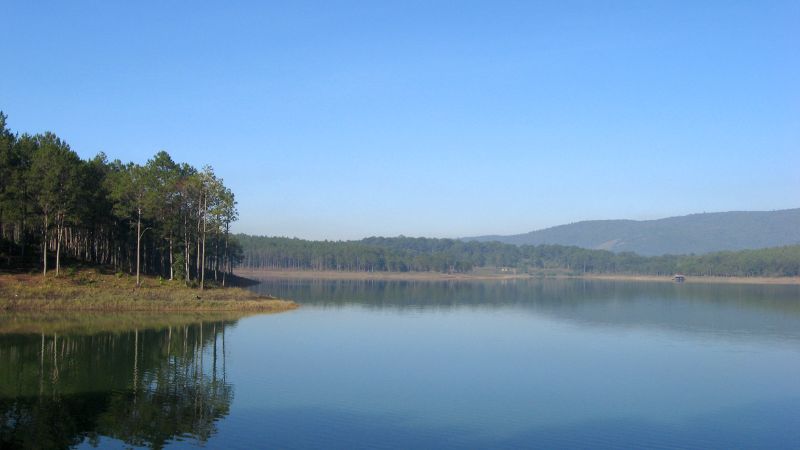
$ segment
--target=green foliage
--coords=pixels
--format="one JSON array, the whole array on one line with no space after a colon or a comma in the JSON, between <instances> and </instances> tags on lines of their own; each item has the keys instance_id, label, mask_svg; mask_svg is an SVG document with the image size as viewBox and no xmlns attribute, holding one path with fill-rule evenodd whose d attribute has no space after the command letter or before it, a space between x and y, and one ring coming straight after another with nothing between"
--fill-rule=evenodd
<instances>
[{"instance_id":1,"label":"green foliage","mask_svg":"<svg viewBox=\"0 0 800 450\"><path fill-rule=\"evenodd\" d=\"M172 268L173 272L176 279L185 279L186 275L185 268L185 259L183 253L179 253L173 256L173 262Z\"/></svg>"},{"instance_id":2,"label":"green foliage","mask_svg":"<svg viewBox=\"0 0 800 450\"><path fill-rule=\"evenodd\" d=\"M229 239L230 224L238 218L234 195L208 166L201 172L187 164L178 164L163 150L143 165L108 160L104 152L85 162L63 141L53 133L17 136L6 127L6 115L0 112L0 269L17 269L33 266L37 260L66 257L73 261L112 265L120 273L134 271L138 248L142 259L142 272L167 277L174 276L177 268L182 279L200 278L202 268L209 268L214 272L229 272L239 255L229 256L228 249L233 247ZM136 245L138 234L142 237L141 247ZM180 267L175 260L176 254L180 256Z\"/></svg>"},{"instance_id":3,"label":"green foliage","mask_svg":"<svg viewBox=\"0 0 800 450\"><path fill-rule=\"evenodd\" d=\"M794 246L734 252L721 252L702 255L670 255L647 257L628 252L619 253L557 245L519 246L494 242L467 242L458 240L398 237L394 238L373 237L357 241L311 241L283 238L250 236L241 234L236 236L243 248L243 267L254 269L272 268L277 269L369 271L405 272L410 271L468 272L478 267L512 268L522 272L539 273L555 270L568 271L575 274L598 273L670 275L678 272L690 275L739 276L800 276L800 246Z\"/></svg>"}]
</instances>

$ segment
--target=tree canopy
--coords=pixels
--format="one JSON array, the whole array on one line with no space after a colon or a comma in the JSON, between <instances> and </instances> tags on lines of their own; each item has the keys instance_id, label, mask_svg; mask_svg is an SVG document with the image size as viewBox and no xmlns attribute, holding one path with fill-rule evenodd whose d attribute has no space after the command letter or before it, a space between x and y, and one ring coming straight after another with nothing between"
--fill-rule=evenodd
<instances>
[{"instance_id":1,"label":"tree canopy","mask_svg":"<svg viewBox=\"0 0 800 450\"><path fill-rule=\"evenodd\" d=\"M7 126L7 116L0 112L0 268L10 269L29 268L38 262L45 274L53 266L58 274L62 259L114 266L117 271L135 273L139 265L143 273L183 279L187 282L202 281L207 270L217 278L224 277L238 260L237 245L229 243L230 225L238 216L235 197L209 165L199 170L188 164L175 162L167 152L160 151L142 165L133 162L111 161L103 153L84 161L62 139L50 132L33 135L13 133Z\"/></svg>"},{"instance_id":2,"label":"tree canopy","mask_svg":"<svg viewBox=\"0 0 800 450\"><path fill-rule=\"evenodd\" d=\"M240 234L235 236L243 248L242 266L251 269L278 269L403 272L408 271L469 272L476 268L487 267L513 269L521 273L559 270L573 273L670 275L676 273L692 275L743 276L800 276L800 246L793 246L732 252L720 252L701 255L670 255L649 257L627 252L620 253L558 245L519 246L497 242L483 242L442 239L398 237L393 238L373 237L357 241L313 241L275 237L250 236Z\"/></svg>"}]
</instances>

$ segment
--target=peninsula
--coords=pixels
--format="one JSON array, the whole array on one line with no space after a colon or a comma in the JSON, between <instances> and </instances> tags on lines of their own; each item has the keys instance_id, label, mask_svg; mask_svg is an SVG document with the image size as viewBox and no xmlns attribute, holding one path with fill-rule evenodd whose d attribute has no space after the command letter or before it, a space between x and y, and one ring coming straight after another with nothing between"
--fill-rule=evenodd
<instances>
[{"instance_id":1,"label":"peninsula","mask_svg":"<svg viewBox=\"0 0 800 450\"><path fill-rule=\"evenodd\" d=\"M0 311L64 311L68 310L117 312L122 311L188 311L218 311L271 313L292 310L299 306L294 302L257 294L242 287L219 287L213 286L202 291L188 287L176 280L170 281L151 276L145 276L140 279L140 286L136 286L135 277L122 274L109 274L97 269L84 269L57 277L25 274L0 274Z\"/></svg>"}]
</instances>

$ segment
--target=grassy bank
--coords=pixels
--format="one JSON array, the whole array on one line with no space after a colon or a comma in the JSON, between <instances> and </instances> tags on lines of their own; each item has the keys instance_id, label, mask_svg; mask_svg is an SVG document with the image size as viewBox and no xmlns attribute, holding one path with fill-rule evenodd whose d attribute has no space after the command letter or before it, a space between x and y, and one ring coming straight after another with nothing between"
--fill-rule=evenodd
<instances>
[{"instance_id":1,"label":"grassy bank","mask_svg":"<svg viewBox=\"0 0 800 450\"><path fill-rule=\"evenodd\" d=\"M430 281L437 281L462 280L466 281L532 279L583 279L617 281L657 282L673 282L672 277L668 276L626 274L577 274L564 270L552 270L535 273L518 273L498 272L487 270L477 270L466 273L416 272L361 272L339 271L283 270L258 270L248 271L243 270L236 272L241 276L257 278L288 279L363 280ZM786 284L793 285L800 284L800 277L729 277L707 276L687 276L686 283L719 283L742 284Z\"/></svg>"},{"instance_id":2,"label":"grassy bank","mask_svg":"<svg viewBox=\"0 0 800 450\"><path fill-rule=\"evenodd\" d=\"M0 311L45 311L76 310L99 311L226 311L249 312L279 312L294 309L298 306L293 302L260 295L245 289L236 287L213 287L202 291L184 286L181 281L171 281L150 277L142 277L141 287L135 287L135 278L127 275L107 274L95 269L82 269L58 277L27 274L0 274Z\"/></svg>"}]
</instances>

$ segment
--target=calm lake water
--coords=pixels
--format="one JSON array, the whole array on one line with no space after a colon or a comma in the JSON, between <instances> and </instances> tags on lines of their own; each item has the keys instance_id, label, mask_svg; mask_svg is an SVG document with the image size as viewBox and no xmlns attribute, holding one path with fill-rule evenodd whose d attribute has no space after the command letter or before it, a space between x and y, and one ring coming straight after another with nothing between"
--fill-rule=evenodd
<instances>
[{"instance_id":1,"label":"calm lake water","mask_svg":"<svg viewBox=\"0 0 800 450\"><path fill-rule=\"evenodd\" d=\"M264 280L255 290L298 300L303 308L289 313L245 317L221 316L0 315L0 448L128 447L284 448L800 448L800 286L755 286L561 281L465 282L365 282Z\"/></svg>"}]
</instances>

